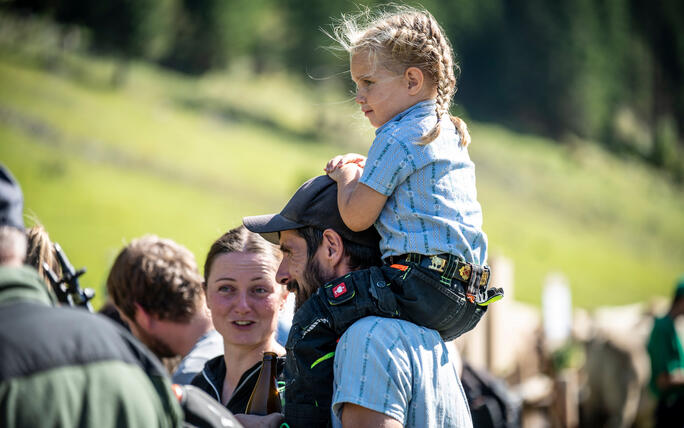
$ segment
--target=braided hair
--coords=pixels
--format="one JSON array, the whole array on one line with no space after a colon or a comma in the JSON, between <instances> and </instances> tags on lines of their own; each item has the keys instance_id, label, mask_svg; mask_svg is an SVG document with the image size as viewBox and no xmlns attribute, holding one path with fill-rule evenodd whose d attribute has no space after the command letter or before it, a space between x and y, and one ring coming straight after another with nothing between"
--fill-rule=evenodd
<instances>
[{"instance_id":1,"label":"braided hair","mask_svg":"<svg viewBox=\"0 0 684 428\"><path fill-rule=\"evenodd\" d=\"M453 58L453 50L442 28L429 12L403 6L396 7L374 19L369 19L368 9L355 16L343 16L341 22L334 29L333 37L348 52L352 54L366 50L376 63L380 63L389 70L401 75L408 67L417 67L435 83L437 92L436 105L437 124L420 139L419 144L427 145L440 135L440 122L443 116L448 115L459 133L461 146L467 146L470 142L470 136L465 121L449 114L451 100L456 90L456 78L455 71L458 67ZM370 22L365 25L359 25L361 21Z\"/></svg>"}]
</instances>

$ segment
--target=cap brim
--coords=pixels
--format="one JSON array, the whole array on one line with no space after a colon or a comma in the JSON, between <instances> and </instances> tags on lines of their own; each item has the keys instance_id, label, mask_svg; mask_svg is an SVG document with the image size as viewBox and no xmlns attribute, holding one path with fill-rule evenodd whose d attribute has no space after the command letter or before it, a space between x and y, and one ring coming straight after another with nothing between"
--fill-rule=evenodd
<instances>
[{"instance_id":1,"label":"cap brim","mask_svg":"<svg viewBox=\"0 0 684 428\"><path fill-rule=\"evenodd\" d=\"M306 226L290 220L278 214L269 214L265 215L253 216L243 218L243 223L246 228L251 231L260 234L263 238L272 243L278 245L279 243L279 237L278 233L282 231L302 228Z\"/></svg>"}]
</instances>

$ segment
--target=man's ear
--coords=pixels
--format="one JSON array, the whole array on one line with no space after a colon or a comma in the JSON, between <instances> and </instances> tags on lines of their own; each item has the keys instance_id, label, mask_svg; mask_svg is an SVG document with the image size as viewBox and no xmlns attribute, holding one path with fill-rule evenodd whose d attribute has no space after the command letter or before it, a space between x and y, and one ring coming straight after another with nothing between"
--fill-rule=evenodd
<instances>
[{"instance_id":1,"label":"man's ear","mask_svg":"<svg viewBox=\"0 0 684 428\"><path fill-rule=\"evenodd\" d=\"M409 95L418 95L421 91L423 87L425 81L423 72L417 67L408 67L404 73L404 78L407 82L408 87Z\"/></svg>"},{"instance_id":2,"label":"man's ear","mask_svg":"<svg viewBox=\"0 0 684 428\"><path fill-rule=\"evenodd\" d=\"M344 245L340 235L332 229L326 229L323 233L321 247L323 259L328 266L334 270L344 258Z\"/></svg>"}]
</instances>

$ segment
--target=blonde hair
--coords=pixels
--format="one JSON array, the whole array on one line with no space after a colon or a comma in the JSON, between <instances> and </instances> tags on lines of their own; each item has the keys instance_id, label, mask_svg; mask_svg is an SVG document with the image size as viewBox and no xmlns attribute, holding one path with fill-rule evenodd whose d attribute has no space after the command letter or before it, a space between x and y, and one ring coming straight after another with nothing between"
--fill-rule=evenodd
<instances>
[{"instance_id":1,"label":"blonde hair","mask_svg":"<svg viewBox=\"0 0 684 428\"><path fill-rule=\"evenodd\" d=\"M62 271L61 266L57 258L52 241L51 241L47 232L41 224L37 223L27 231L28 246L25 264L35 267L39 274L47 284L51 283L45 270L44 263L56 274L58 278L62 276Z\"/></svg>"},{"instance_id":2,"label":"blonde hair","mask_svg":"<svg viewBox=\"0 0 684 428\"><path fill-rule=\"evenodd\" d=\"M449 114L451 100L456 90L456 78L455 71L458 67L453 58L453 49L442 28L430 13L404 6L394 6L373 16L367 8L356 15L343 15L341 21L333 26L332 38L338 42L344 50L352 54L362 51L368 51L373 61L380 61L383 66L393 72L400 74L410 67L417 67L435 83L437 92L436 107L437 122L434 127L421 137L419 144L427 145L440 135L440 121L443 115L448 115L455 126L460 136L460 145L466 147L470 142L470 136L465 121Z\"/></svg>"}]
</instances>

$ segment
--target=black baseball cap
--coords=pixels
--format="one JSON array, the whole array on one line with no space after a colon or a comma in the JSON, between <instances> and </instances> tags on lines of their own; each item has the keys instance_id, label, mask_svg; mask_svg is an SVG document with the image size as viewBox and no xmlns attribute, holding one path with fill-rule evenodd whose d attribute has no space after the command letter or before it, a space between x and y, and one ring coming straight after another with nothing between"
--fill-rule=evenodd
<instances>
[{"instance_id":1,"label":"black baseball cap","mask_svg":"<svg viewBox=\"0 0 684 428\"><path fill-rule=\"evenodd\" d=\"M14 178L6 167L0 164L0 226L11 226L24 232L23 211L23 197L21 189L18 183Z\"/></svg>"},{"instance_id":2,"label":"black baseball cap","mask_svg":"<svg viewBox=\"0 0 684 428\"><path fill-rule=\"evenodd\" d=\"M278 232L311 226L323 230L330 228L349 241L370 247L378 247L380 236L373 226L361 232L351 231L344 223L339 213L337 202L337 183L325 174L311 179L306 182L299 188L279 214L270 214L243 218L243 224L249 230L259 234L272 243L279 244Z\"/></svg>"}]
</instances>

